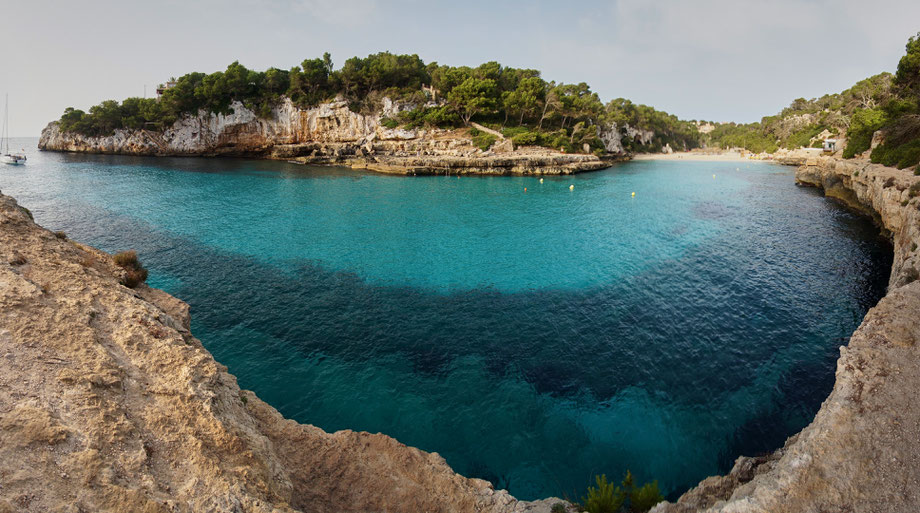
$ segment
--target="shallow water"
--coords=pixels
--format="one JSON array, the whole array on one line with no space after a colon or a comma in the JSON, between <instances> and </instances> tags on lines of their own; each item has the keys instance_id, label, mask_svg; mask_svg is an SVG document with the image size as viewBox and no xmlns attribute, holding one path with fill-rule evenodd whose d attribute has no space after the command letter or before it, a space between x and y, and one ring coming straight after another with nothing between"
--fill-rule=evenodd
<instances>
[{"instance_id":1,"label":"shallow water","mask_svg":"<svg viewBox=\"0 0 920 513\"><path fill-rule=\"evenodd\" d=\"M491 480L522 498L581 494L595 473L618 475L630 468L639 480L658 479L665 492L677 494L706 476L729 469L735 456L770 451L808 423L832 387L838 349L885 291L892 253L869 221L794 183L792 168L761 163L633 162L574 177L398 177L263 161L86 156L32 152L27 167L0 167L0 190L17 198L44 226L109 251L135 248L152 273L149 281L192 304L194 335L249 388L289 417L331 430L349 428L389 434L405 443L442 454L458 472Z\"/></svg>"}]
</instances>

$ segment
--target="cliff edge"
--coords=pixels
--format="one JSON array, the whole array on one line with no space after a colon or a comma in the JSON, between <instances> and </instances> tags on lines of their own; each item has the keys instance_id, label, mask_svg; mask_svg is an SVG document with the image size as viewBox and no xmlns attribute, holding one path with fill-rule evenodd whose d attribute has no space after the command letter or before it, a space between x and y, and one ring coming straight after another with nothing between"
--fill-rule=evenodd
<instances>
[{"instance_id":1,"label":"cliff edge","mask_svg":"<svg viewBox=\"0 0 920 513\"><path fill-rule=\"evenodd\" d=\"M795 172L797 184L820 187L829 195L871 215L894 243L894 261L887 295L869 312L846 346L841 346L834 388L809 426L791 438L776 453L754 458L740 457L729 475L709 477L672 504L662 503L651 510L656 513L719 512L724 513L759 512L915 512L920 510L920 390L920 255L920 197L912 197L911 187L920 181L908 171L876 165L863 160L844 161L821 156Z\"/></svg>"},{"instance_id":2,"label":"cliff edge","mask_svg":"<svg viewBox=\"0 0 920 513\"><path fill-rule=\"evenodd\" d=\"M105 252L61 238L35 224L28 211L0 193L0 512L90 511L179 512L369 512L548 512L557 499L522 503L483 480L465 478L453 472L440 455L408 447L385 435L346 431L331 433L286 419L251 392L240 390L235 380L189 332L189 306L166 293L143 285L133 290L119 284L123 272Z\"/></svg>"},{"instance_id":3,"label":"cliff edge","mask_svg":"<svg viewBox=\"0 0 920 513\"><path fill-rule=\"evenodd\" d=\"M388 173L411 174L570 174L607 168L613 162L627 158L623 153L602 157L591 154L566 153L539 147L515 148L509 139L499 139L486 151L474 145L469 130L387 128L380 121L387 116L395 116L403 107L386 99L379 114L367 115L351 112L346 101L333 101L308 109L299 109L286 97L265 117L258 116L239 101L232 103L229 115L202 111L195 115L185 115L164 131L118 129L110 136L89 136L61 130L59 122L49 123L40 135L39 149L52 151L153 156L251 156L318 165L339 165Z\"/></svg>"}]
</instances>

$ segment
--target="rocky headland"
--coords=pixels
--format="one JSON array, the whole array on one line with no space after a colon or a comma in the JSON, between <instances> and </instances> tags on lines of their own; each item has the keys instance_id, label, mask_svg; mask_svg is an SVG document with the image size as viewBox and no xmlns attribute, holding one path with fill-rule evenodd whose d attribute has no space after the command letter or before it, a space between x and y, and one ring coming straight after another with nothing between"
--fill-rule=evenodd
<instances>
[{"instance_id":1,"label":"rocky headland","mask_svg":"<svg viewBox=\"0 0 920 513\"><path fill-rule=\"evenodd\" d=\"M189 306L164 292L141 285L134 289L121 285L125 270L115 265L110 255L39 227L28 212L9 197L0 195L0 513L25 512L463 512L548 512L557 499L522 503L485 481L456 475L439 455L408 447L385 435L346 431L332 433L288 420L249 391L245 391L189 331Z\"/></svg>"},{"instance_id":2,"label":"rocky headland","mask_svg":"<svg viewBox=\"0 0 920 513\"><path fill-rule=\"evenodd\" d=\"M826 194L873 217L894 245L894 260L887 294L867 315L846 346L840 348L834 388L809 426L787 440L784 447L769 455L739 458L729 475L710 477L680 497L676 504L662 503L652 510L657 513L718 512L725 513L758 512L914 512L920 509L920 378L920 252L920 179L910 172L873 164L865 160L842 160L831 157L815 157L795 171L797 184L822 188Z\"/></svg>"},{"instance_id":3,"label":"rocky headland","mask_svg":"<svg viewBox=\"0 0 920 513\"><path fill-rule=\"evenodd\" d=\"M408 108L385 99L381 111L370 115L353 112L345 101L331 101L309 109L301 109L285 98L272 111L269 117L259 117L240 102L232 103L230 115L202 111L195 115L185 115L164 131L118 129L110 136L87 136L74 132L63 132L58 121L50 123L41 133L39 149L53 151L110 154L164 156L248 156L319 165L339 165L387 173L408 174L570 174L601 169L628 157L622 149L621 131L614 128L602 133L610 155L600 156L588 153L567 153L534 146L516 148L512 142L496 132L496 142L485 150L474 145L468 129L412 128L387 128L381 121ZM650 138L649 133L633 130L630 136Z\"/></svg>"}]
</instances>

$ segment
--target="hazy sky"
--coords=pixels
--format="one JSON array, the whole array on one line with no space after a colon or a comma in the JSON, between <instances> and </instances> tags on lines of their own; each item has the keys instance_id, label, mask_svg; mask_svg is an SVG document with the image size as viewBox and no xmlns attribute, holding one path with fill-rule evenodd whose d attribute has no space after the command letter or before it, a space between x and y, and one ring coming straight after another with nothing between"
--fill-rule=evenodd
<instances>
[{"instance_id":1,"label":"hazy sky","mask_svg":"<svg viewBox=\"0 0 920 513\"><path fill-rule=\"evenodd\" d=\"M34 136L68 106L85 109L104 99L120 99L151 94L157 82L192 71L217 71L236 59L251 69L287 68L329 50L337 67L348 57L384 51L418 54L426 61L469 66L493 59L509 66L541 69L546 80L589 83L605 102L620 96L691 119L753 121L778 111L796 97L813 97L847 88L858 80L885 70L894 71L908 37L920 31L920 0L749 1L737 0L502 1L370 0L229 0L81 1L3 0L0 34L0 92L10 93L10 120L13 136Z\"/></svg>"}]
</instances>

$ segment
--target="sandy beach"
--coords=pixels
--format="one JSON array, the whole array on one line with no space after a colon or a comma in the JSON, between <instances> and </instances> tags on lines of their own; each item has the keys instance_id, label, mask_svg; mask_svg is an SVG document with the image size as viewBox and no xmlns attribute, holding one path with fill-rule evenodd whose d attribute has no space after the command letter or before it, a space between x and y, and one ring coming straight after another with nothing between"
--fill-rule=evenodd
<instances>
[{"instance_id":1,"label":"sandy beach","mask_svg":"<svg viewBox=\"0 0 920 513\"><path fill-rule=\"evenodd\" d=\"M757 160L763 160L754 155L754 159L749 156L743 156L738 152L709 153L697 152L675 152L670 154L660 153L650 153L636 154L633 160L681 160L704 161L735 162Z\"/></svg>"}]
</instances>

